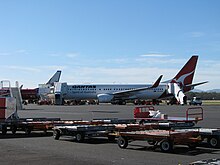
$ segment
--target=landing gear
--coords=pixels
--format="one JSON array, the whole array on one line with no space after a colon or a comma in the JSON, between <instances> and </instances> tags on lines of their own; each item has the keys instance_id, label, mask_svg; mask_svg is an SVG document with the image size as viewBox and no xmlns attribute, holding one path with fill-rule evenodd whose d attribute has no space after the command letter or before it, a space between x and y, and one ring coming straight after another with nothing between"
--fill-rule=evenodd
<instances>
[{"instance_id":1,"label":"landing gear","mask_svg":"<svg viewBox=\"0 0 220 165\"><path fill-rule=\"evenodd\" d=\"M126 101L124 100L114 100L116 101L112 101L111 104L116 105L126 105Z\"/></svg>"}]
</instances>

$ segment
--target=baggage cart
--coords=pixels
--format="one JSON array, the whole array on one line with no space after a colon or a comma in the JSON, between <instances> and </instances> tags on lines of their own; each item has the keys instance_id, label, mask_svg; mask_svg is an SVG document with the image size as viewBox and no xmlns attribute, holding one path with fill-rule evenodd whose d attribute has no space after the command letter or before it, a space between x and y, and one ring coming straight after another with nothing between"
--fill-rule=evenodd
<instances>
[{"instance_id":1,"label":"baggage cart","mask_svg":"<svg viewBox=\"0 0 220 165\"><path fill-rule=\"evenodd\" d=\"M162 152L171 152L173 149L173 145L187 145L191 148L195 148L197 145L201 140L197 131L185 131L165 130L146 130L144 131L139 131L123 132L119 132L118 145L121 148L125 148L127 147L129 142L137 140L146 141L148 141L148 143L155 146L159 145Z\"/></svg>"}]
</instances>

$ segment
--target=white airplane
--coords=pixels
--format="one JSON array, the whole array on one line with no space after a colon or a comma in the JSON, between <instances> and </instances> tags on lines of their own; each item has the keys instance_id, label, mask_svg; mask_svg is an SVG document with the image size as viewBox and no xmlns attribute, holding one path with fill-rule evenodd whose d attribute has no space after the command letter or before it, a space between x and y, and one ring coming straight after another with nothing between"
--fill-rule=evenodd
<instances>
[{"instance_id":1,"label":"white airplane","mask_svg":"<svg viewBox=\"0 0 220 165\"><path fill-rule=\"evenodd\" d=\"M180 104L186 104L187 99L184 93L193 89L195 86L203 84L208 82L204 82L192 84L193 79L198 58L198 56L192 56L189 60L174 78L170 80L160 83L162 78L162 74L153 85L141 84L123 84L125 85L119 84L103 84L75 85L67 85L67 83L55 83L54 90L55 104L59 105L63 104L64 100L76 100L74 101L86 100L97 99L99 103L107 103L116 101L120 102L124 102L127 100L142 99L146 100L147 99L160 99L168 97L175 97Z\"/></svg>"},{"instance_id":2,"label":"white airplane","mask_svg":"<svg viewBox=\"0 0 220 165\"><path fill-rule=\"evenodd\" d=\"M22 89L23 85L21 85L20 90L21 88L21 93L23 101L24 100L29 100L29 102L33 102L39 99L39 96L42 97L47 94L50 93L50 89L54 84L55 82L59 82L60 76L61 76L61 72L62 71L58 70L56 72L49 80L46 84L40 84L39 83L38 88L26 89ZM1 89L0 91L0 96L1 94Z\"/></svg>"}]
</instances>

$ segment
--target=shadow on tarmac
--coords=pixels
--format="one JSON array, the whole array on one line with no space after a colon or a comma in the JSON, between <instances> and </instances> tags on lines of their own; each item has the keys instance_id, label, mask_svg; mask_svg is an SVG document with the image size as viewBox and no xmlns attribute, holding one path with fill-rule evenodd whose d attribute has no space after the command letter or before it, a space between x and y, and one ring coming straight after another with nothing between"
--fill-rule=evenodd
<instances>
[{"instance_id":1,"label":"shadow on tarmac","mask_svg":"<svg viewBox=\"0 0 220 165\"><path fill-rule=\"evenodd\" d=\"M25 108L21 110L18 111L34 111L41 110L39 111L43 110L45 109L43 109L39 108L41 109L33 108L29 108L25 109Z\"/></svg>"},{"instance_id":2,"label":"shadow on tarmac","mask_svg":"<svg viewBox=\"0 0 220 165\"><path fill-rule=\"evenodd\" d=\"M196 147L198 148L192 149L191 149L186 146L183 146L178 145L174 146L174 148L172 152L168 153L169 154L183 155L190 156L194 156L198 155L205 154L209 153L219 155L219 153L220 149L206 148ZM129 146L125 149L131 150L142 151L146 151L146 152L150 151L155 152L162 152L159 147L160 146L149 146L135 145L129 144Z\"/></svg>"},{"instance_id":3,"label":"shadow on tarmac","mask_svg":"<svg viewBox=\"0 0 220 165\"><path fill-rule=\"evenodd\" d=\"M100 144L113 143L117 144L117 141L115 140L108 140L108 138L91 138L87 139L87 137L82 143L85 144ZM63 141L70 142L80 143L81 142L77 142L74 137L69 137L71 138L67 137L64 137L59 140Z\"/></svg>"},{"instance_id":4,"label":"shadow on tarmac","mask_svg":"<svg viewBox=\"0 0 220 165\"><path fill-rule=\"evenodd\" d=\"M9 133L5 135L0 134L0 139L8 139L23 138L32 138L45 137L49 137L53 135L53 133L51 132L43 133L45 132L32 132L31 134L27 134L20 132L15 134Z\"/></svg>"},{"instance_id":5,"label":"shadow on tarmac","mask_svg":"<svg viewBox=\"0 0 220 165\"><path fill-rule=\"evenodd\" d=\"M97 111L92 111L90 112L99 113L120 113L117 111L109 111L105 110L107 111L103 110L95 110Z\"/></svg>"}]
</instances>

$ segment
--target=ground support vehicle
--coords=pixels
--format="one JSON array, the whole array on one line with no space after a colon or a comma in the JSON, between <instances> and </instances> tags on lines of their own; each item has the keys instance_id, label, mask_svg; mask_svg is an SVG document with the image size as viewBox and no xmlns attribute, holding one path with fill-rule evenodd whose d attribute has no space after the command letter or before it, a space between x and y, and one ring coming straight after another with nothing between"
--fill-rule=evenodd
<instances>
[{"instance_id":1,"label":"ground support vehicle","mask_svg":"<svg viewBox=\"0 0 220 165\"><path fill-rule=\"evenodd\" d=\"M134 100L133 104L134 102L134 105L158 105L163 101L154 99L150 100L141 100L137 99L139 100Z\"/></svg>"},{"instance_id":2,"label":"ground support vehicle","mask_svg":"<svg viewBox=\"0 0 220 165\"><path fill-rule=\"evenodd\" d=\"M189 105L200 105L201 107L202 103L202 102L201 98L195 97L194 97L189 101Z\"/></svg>"},{"instance_id":3,"label":"ground support vehicle","mask_svg":"<svg viewBox=\"0 0 220 165\"><path fill-rule=\"evenodd\" d=\"M18 111L21 106L17 104L17 102L20 103L17 98L6 96L8 97L0 97L0 130L2 133L3 134L7 134L7 131L11 130L13 134L15 134L17 130L25 131L28 135L33 130L41 130L45 132L49 129L52 129L54 121L57 121L61 119L57 118L30 118L32 119L26 118L19 118L17 111ZM19 95L19 93L16 94Z\"/></svg>"},{"instance_id":4,"label":"ground support vehicle","mask_svg":"<svg viewBox=\"0 0 220 165\"><path fill-rule=\"evenodd\" d=\"M203 108L199 107L193 107L186 109L186 112L184 117L173 117L166 115L168 114L163 114L159 111L155 110L153 106L143 106L141 107L136 107L134 110L134 119L136 119L141 125L141 123L150 122L158 122L163 123L161 122L169 123L175 127L191 127L195 125L198 122L202 120L203 120Z\"/></svg>"},{"instance_id":5,"label":"ground support vehicle","mask_svg":"<svg viewBox=\"0 0 220 165\"><path fill-rule=\"evenodd\" d=\"M125 124L134 122L136 120L130 119L115 119L117 118L111 119L95 119L91 121L79 120L62 120L59 118L10 118L6 119L0 119L0 130L4 136L9 131L13 132L12 133L12 134L16 134L17 131L23 131L27 134L29 134L33 131L42 131L46 133L48 130L52 130L55 126L69 126L84 125L89 127L90 126L100 126L107 124L111 124L123 123Z\"/></svg>"},{"instance_id":6,"label":"ground support vehicle","mask_svg":"<svg viewBox=\"0 0 220 165\"><path fill-rule=\"evenodd\" d=\"M65 125L55 126L53 129L53 136L55 140L60 140L58 139L62 136L73 136L77 142L83 142L85 138L98 137L108 137L110 131L111 133L115 128L115 126L111 124L106 124L108 125Z\"/></svg>"},{"instance_id":7,"label":"ground support vehicle","mask_svg":"<svg viewBox=\"0 0 220 165\"><path fill-rule=\"evenodd\" d=\"M201 140L199 137L199 136L198 132L192 131L188 131L182 132L184 131L166 130L146 130L144 131L139 131L123 132L119 132L118 145L119 147L124 149L125 148L127 147L129 142L137 140L148 141L148 143L153 145L155 146L159 145L162 152L171 152L173 149L173 145L187 145L191 148L195 148L197 145Z\"/></svg>"},{"instance_id":8,"label":"ground support vehicle","mask_svg":"<svg viewBox=\"0 0 220 165\"><path fill-rule=\"evenodd\" d=\"M10 131L13 133L11 134L16 134L17 131L23 131L27 134L30 134L32 130L33 131L42 131L46 133L48 130L52 130L53 127L56 122L61 120L58 118L23 118L21 119L13 119L1 120L0 123L0 129L3 135L7 134L8 131Z\"/></svg>"},{"instance_id":9,"label":"ground support vehicle","mask_svg":"<svg viewBox=\"0 0 220 165\"><path fill-rule=\"evenodd\" d=\"M220 129L204 128L192 128L190 129L180 129L177 131L198 131L199 134L201 138L203 143L207 143L210 147L215 148L220 148Z\"/></svg>"}]
</instances>

